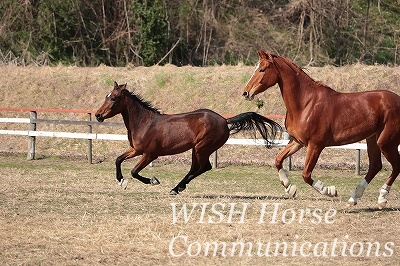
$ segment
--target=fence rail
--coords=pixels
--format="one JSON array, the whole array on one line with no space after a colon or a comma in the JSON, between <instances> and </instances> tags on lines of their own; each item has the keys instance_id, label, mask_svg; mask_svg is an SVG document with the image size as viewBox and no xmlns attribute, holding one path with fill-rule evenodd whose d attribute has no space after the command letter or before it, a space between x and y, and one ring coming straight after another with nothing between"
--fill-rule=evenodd
<instances>
[{"instance_id":1,"label":"fence rail","mask_svg":"<svg viewBox=\"0 0 400 266\"><path fill-rule=\"evenodd\" d=\"M125 123L104 122L100 124L96 121L92 121L92 115L96 112L92 110L72 110L54 109L32 108L0 108L0 111L29 112L30 118L12 118L0 117L0 123L30 124L29 130L6 130L0 129L0 135L8 135L27 136L29 140L27 159L35 159L35 143L36 137L48 137L63 138L84 139L88 141L88 148L87 155L89 163L92 163L92 140L122 140L127 141L128 139L127 135L115 134L110 134L92 133L92 125L111 126L111 127L116 126L123 127ZM46 131L36 131L37 124L50 124L77 125L86 126L88 130L86 133L60 132ZM49 112L64 113L88 114L88 121L66 120L40 119L37 118L37 112L44 113ZM356 151L356 173L360 174L360 150L366 150L368 146L364 143L355 143L346 145L329 147L327 148L340 149L350 149ZM266 144L265 140L234 138L229 138L226 144L231 145L264 145ZM283 146L287 145L288 141L286 138L275 142L274 146ZM285 116L277 115L267 115L268 118L283 119ZM213 164L215 168L217 165L217 152L215 152L213 158ZM227 113L224 117L231 117ZM289 159L289 171L290 169L290 157Z\"/></svg>"}]
</instances>

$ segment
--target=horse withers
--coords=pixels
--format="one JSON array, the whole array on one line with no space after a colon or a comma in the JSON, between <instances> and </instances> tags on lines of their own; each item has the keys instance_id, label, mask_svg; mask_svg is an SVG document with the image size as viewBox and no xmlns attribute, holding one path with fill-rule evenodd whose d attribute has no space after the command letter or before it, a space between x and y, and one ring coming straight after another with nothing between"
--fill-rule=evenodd
<instances>
[{"instance_id":1,"label":"horse withers","mask_svg":"<svg viewBox=\"0 0 400 266\"><path fill-rule=\"evenodd\" d=\"M160 183L156 177L148 178L142 176L138 173L151 162L160 156L171 155L181 153L192 149L192 162L190 170L177 186L170 191L171 196L183 191L191 180L212 168L208 157L219 148L224 145L231 133L236 133L242 130L258 131L266 142L268 148L282 129L279 124L265 117L253 112L243 113L231 118L226 119L212 110L202 109L190 112L170 115L162 113L140 97L126 89L126 84L120 86L114 81L114 89L107 95L103 104L97 111L95 115L97 120L101 122L120 113L128 131L128 137L131 148L116 159L116 177L122 188L127 189L127 180L122 176L121 165L124 160L140 155L143 155L131 172L132 176L146 184L156 185Z\"/></svg>"},{"instance_id":2,"label":"horse withers","mask_svg":"<svg viewBox=\"0 0 400 266\"><path fill-rule=\"evenodd\" d=\"M355 205L369 183L382 168L381 152L392 166L392 171L386 182L380 189L378 200L378 208L384 208L387 203L387 196L393 183L400 172L400 155L398 149L400 142L400 96L387 90L381 90L351 93L340 93L319 82L315 81L298 66L286 58L259 50L258 54L260 59L255 71L243 90L243 96L250 101L258 94L278 83L287 111L285 125L291 139L287 146L277 155L275 164L279 174L280 180L289 194L294 195L296 192L282 167L282 161L303 147L307 147L305 162L302 174L304 181L313 187L323 195L336 196L337 192L335 186L325 186L323 182L312 180L311 174L323 149L328 146L342 145L356 142L366 139L369 162L369 168L365 177L355 189L348 202L349 206Z\"/></svg>"}]
</instances>

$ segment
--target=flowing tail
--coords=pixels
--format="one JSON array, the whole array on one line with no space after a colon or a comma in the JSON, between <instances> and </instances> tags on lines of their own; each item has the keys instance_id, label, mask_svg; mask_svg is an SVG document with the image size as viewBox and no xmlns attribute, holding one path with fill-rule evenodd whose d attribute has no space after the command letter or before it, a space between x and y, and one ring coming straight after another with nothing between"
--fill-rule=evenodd
<instances>
[{"instance_id":1,"label":"flowing tail","mask_svg":"<svg viewBox=\"0 0 400 266\"><path fill-rule=\"evenodd\" d=\"M254 112L246 112L233 117L226 120L229 125L229 129L232 134L235 134L243 130L249 130L254 132L254 139L256 136L256 131L258 131L266 142L266 145L269 149L274 143L274 141L278 135L280 136L282 132L282 128L279 124L274 121L269 119Z\"/></svg>"}]
</instances>

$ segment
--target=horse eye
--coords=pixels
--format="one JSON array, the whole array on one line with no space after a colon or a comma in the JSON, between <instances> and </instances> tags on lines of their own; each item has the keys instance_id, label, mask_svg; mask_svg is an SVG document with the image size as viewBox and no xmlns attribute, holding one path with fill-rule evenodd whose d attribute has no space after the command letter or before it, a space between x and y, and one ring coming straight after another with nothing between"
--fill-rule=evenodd
<instances>
[{"instance_id":1,"label":"horse eye","mask_svg":"<svg viewBox=\"0 0 400 266\"><path fill-rule=\"evenodd\" d=\"M264 68L260 69L260 72L265 72L265 70L267 69Z\"/></svg>"}]
</instances>

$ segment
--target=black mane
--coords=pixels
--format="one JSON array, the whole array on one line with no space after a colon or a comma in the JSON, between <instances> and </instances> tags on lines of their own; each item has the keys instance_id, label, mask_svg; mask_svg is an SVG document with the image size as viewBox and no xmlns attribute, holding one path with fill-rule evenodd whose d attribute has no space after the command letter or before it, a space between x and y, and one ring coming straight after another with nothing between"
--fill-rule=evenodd
<instances>
[{"instance_id":1,"label":"black mane","mask_svg":"<svg viewBox=\"0 0 400 266\"><path fill-rule=\"evenodd\" d=\"M144 100L142 96L139 95L134 93L135 92L129 92L128 90L128 93L131 99L132 99L136 102L137 102L143 107L148 110L155 112L159 114L161 114L160 110L152 105L150 102Z\"/></svg>"}]
</instances>

